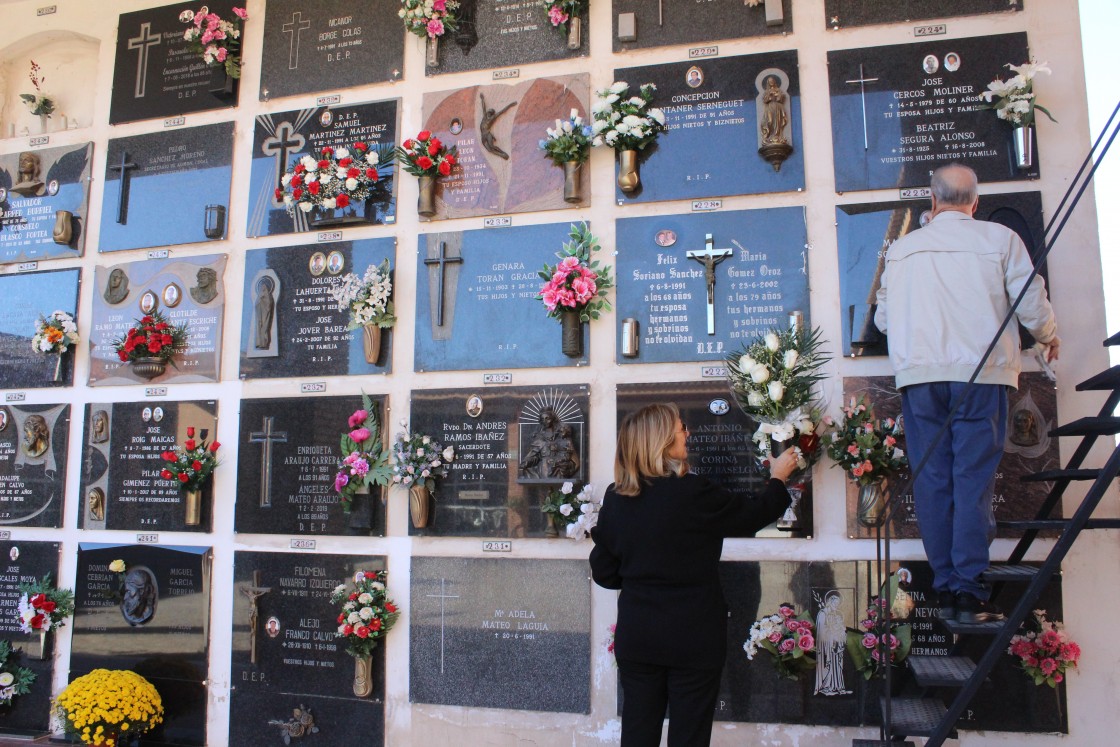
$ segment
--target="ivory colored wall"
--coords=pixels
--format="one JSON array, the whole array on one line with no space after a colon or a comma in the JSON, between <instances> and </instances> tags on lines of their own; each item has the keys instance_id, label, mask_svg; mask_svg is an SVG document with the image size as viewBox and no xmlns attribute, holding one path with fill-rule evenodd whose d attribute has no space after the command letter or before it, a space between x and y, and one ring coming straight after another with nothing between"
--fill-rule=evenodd
<instances>
[{"instance_id":1,"label":"ivory colored wall","mask_svg":"<svg viewBox=\"0 0 1120 747\"><path fill-rule=\"evenodd\" d=\"M388 534L385 538L319 537L317 553L385 553L392 573L392 592L407 612L387 642L386 745L428 747L476 745L554 747L618 743L619 723L615 713L616 672L603 644L615 614L615 594L595 587L592 597L592 713L587 716L408 704L408 572L410 555L480 557L480 542L469 538L409 538L405 495L390 495ZM51 131L51 146L95 142L90 216L100 215L107 139L161 130L159 119L111 127L107 125L117 14L165 4L157 0L53 0L58 12L41 18L35 12L46 0L0 0L0 13L10 44L0 49L0 131L4 153L28 147L22 128L38 135L38 122L21 110L14 96L25 89L26 61L33 55L48 75L48 88L79 129ZM724 198L724 210L803 206L807 214L812 318L830 341L841 339L834 206L895 199L898 192L886 190L838 195L834 192L826 51L912 42L912 23L828 32L824 23L824 0L795 0L791 35L719 42L721 56L798 49L807 185L803 192ZM254 116L314 104L315 94L257 102L265 0L250 0L240 107L186 116L188 127L234 119L236 128L228 241L173 248L173 257L224 251L232 257L225 276L228 292L221 383L171 386L170 399L219 399L218 441L236 445L239 399L299 395L299 380L238 380L238 326L245 249L291 244L309 237L244 238ZM1026 30L1033 55L1049 62L1056 74L1039 79L1035 89L1062 124L1040 123L1042 181L981 185L982 194L1040 189L1047 218L1052 215L1090 145L1076 4L1062 0L1027 0L1025 12L948 19L948 39ZM1065 621L1084 651L1081 672L1068 680L1069 745L1111 745L1120 731L1120 648L1112 622L1120 617L1120 599L1114 592L1120 572L1120 542L1112 530L1083 537L1064 566ZM1106 368L1104 313L1096 217L1090 191L1071 219L1050 261L1050 287L1063 341L1057 406L1062 423L1098 411L1103 397L1075 393L1075 384ZM415 275L411 258L418 232L480 229L478 217L420 226L414 212L416 181L400 179L397 225L346 229L349 239L396 236L398 333L393 335L394 374L386 377L328 379L328 394L388 393L393 421L407 412L410 389L478 387L479 371L412 374ZM287 551L288 536L233 535L234 455L231 450L216 477L213 534L161 533L161 544L212 544L214 549L208 730L210 745L225 744L229 715L233 553L237 550ZM616 319L609 315L594 326L589 368L517 370L515 384L590 383L591 425L596 435L590 478L601 489L610 479L617 383L699 380L699 364L615 365ZM822 463L816 477L815 537L811 540L749 539L727 541L724 558L731 560L842 560L875 558L874 543L847 539L842 476ZM611 3L593 0L590 23L591 57L561 64L522 65L520 78L588 71L595 89L611 83L613 68L685 60L686 46L611 54ZM588 209L517 215L517 225L590 220L605 247L613 247L615 218L689 211L688 202L616 206L611 153L596 150L591 161L592 206ZM405 48L405 81L339 91L344 104L401 97L403 134L420 129L422 93L491 82L490 70L424 78L421 40L409 36ZM64 529L13 529L14 540L62 541L61 584L74 586L76 545L82 541L128 542L133 533L77 530L80 438L71 436ZM819 746L848 745L854 736L876 736L878 731L781 725L717 723L713 745ZM28 404L71 399L75 415L72 434L81 433L81 406L90 401L141 399L141 386L87 389L88 355L78 355L74 389L27 391ZM79 312L80 332L88 339L94 266L144 258L141 250L101 259L98 253L98 220L90 219L84 258L44 262L39 269L84 268ZM836 404L843 376L890 374L886 359L838 359L830 363L826 395ZM513 557L584 559L589 543L515 539ZM1042 735L964 733L961 745L1053 745L1059 738ZM56 644L54 692L65 684L70 648L68 627ZM96 42L96 66L59 73L77 43L90 50ZM907 539L891 550L896 559L922 559L921 542ZM1099 514L1117 516L1117 493L1112 491ZM994 557L1006 556L1012 543L1003 539L994 546ZM1063 461L1076 444L1062 442Z\"/></svg>"}]
</instances>

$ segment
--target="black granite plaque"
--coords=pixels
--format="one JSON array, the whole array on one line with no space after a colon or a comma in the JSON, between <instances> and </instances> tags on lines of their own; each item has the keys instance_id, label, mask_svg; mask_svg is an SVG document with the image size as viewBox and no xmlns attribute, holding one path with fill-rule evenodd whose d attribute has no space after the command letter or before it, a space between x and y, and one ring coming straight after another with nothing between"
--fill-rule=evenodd
<instances>
[{"instance_id":1,"label":"black granite plaque","mask_svg":"<svg viewBox=\"0 0 1120 747\"><path fill-rule=\"evenodd\" d=\"M875 303L887 250L894 241L926 224L931 218L930 204L923 199L877 203L863 203L837 206L836 215L840 276L842 343L842 354L848 356L886 355L888 340L874 325ZM999 223L1016 231L1032 254L1041 249L1044 230L1040 192L981 195L975 218ZM1034 344L1029 332L1019 325L1024 349ZM1048 275L1045 265L1041 272L1044 278Z\"/></svg>"},{"instance_id":2,"label":"black granite plaque","mask_svg":"<svg viewBox=\"0 0 1120 747\"><path fill-rule=\"evenodd\" d=\"M568 49L568 35L552 26L546 10L538 0L513 0L498 2L483 0L460 0L458 12L459 26L457 31L445 34L438 42L438 66L425 66L426 75L430 75L515 66L539 62L568 60L589 55L588 11L584 10L580 17L582 31L577 49ZM427 44L416 37L409 35L409 43Z\"/></svg>"},{"instance_id":3,"label":"black granite plaque","mask_svg":"<svg viewBox=\"0 0 1120 747\"><path fill-rule=\"evenodd\" d=\"M578 713L590 713L590 583L585 560L512 560L413 557L410 577L409 702L521 710Z\"/></svg>"},{"instance_id":4,"label":"black granite plaque","mask_svg":"<svg viewBox=\"0 0 1120 747\"><path fill-rule=\"evenodd\" d=\"M378 345L362 329L348 330L350 310L340 311L330 292L350 272L362 278L368 267L378 266L388 258L391 268L395 257L395 241L389 237L356 241L251 250L245 254L245 279L241 324L241 378L254 378L333 375L364 375L391 372L392 328L382 329Z\"/></svg>"},{"instance_id":5,"label":"black granite plaque","mask_svg":"<svg viewBox=\"0 0 1120 747\"><path fill-rule=\"evenodd\" d=\"M217 431L217 404L213 401L184 402L160 400L145 402L92 403L85 406L80 496L79 527L86 529L112 529L142 531L186 531L209 532L212 522L213 482L203 490L201 521L196 525L186 525L185 498L177 483L162 479L159 474L167 463L160 456L166 451L173 451L187 440L187 427L194 427L197 440L213 441Z\"/></svg>"},{"instance_id":6,"label":"black granite plaque","mask_svg":"<svg viewBox=\"0 0 1120 747\"><path fill-rule=\"evenodd\" d=\"M373 485L371 494L356 500L353 512L344 514L334 487L334 479L341 460L340 436L348 431L347 419L363 405L361 396L310 397L241 400L235 531L239 533L279 534L296 536L337 535L382 536L385 529L385 505L382 490ZM388 444L389 436L386 420L387 398L383 395L370 395L378 413L383 444Z\"/></svg>"},{"instance_id":7,"label":"black granite plaque","mask_svg":"<svg viewBox=\"0 0 1120 747\"><path fill-rule=\"evenodd\" d=\"M0 405L0 526L37 527L61 527L65 489L70 412L70 405L9 405Z\"/></svg>"},{"instance_id":8,"label":"black granite plaque","mask_svg":"<svg viewBox=\"0 0 1120 747\"><path fill-rule=\"evenodd\" d=\"M40 388L72 385L75 349L64 354L59 368L59 356L36 352L32 346L38 320L59 309L76 318L81 269L68 269L55 271L24 273L0 277L0 298L5 299L0 311L0 388L7 389Z\"/></svg>"},{"instance_id":9,"label":"black granite plaque","mask_svg":"<svg viewBox=\"0 0 1120 747\"><path fill-rule=\"evenodd\" d=\"M616 220L618 263L617 320L634 319L638 326L637 356L623 356L624 334L618 336L618 361L623 363L721 361L773 327L786 328L790 311L801 311L809 328L808 250L803 208L790 207L743 211L654 216ZM715 260L713 296L709 304L707 263Z\"/></svg>"},{"instance_id":10,"label":"black granite plaque","mask_svg":"<svg viewBox=\"0 0 1120 747\"><path fill-rule=\"evenodd\" d=\"M396 214L394 146L398 140L399 99L372 103L337 105L258 115L253 139L253 157L250 173L250 203L246 233L251 237L310 231L334 226L337 221L361 219L358 224L394 224ZM323 146L348 147L359 141L369 145L370 151L379 153L377 169L379 178L368 201L323 217L330 226L320 226L313 213L305 213L298 209L291 216L275 193L286 170L304 155L319 153Z\"/></svg>"},{"instance_id":11,"label":"black granite plaque","mask_svg":"<svg viewBox=\"0 0 1120 747\"><path fill-rule=\"evenodd\" d=\"M943 0L933 3L923 0L879 0L870 2L866 0L825 0L825 14L828 28L833 29L964 16L991 13L1022 11L1022 0Z\"/></svg>"},{"instance_id":12,"label":"black granite plaque","mask_svg":"<svg viewBox=\"0 0 1120 747\"><path fill-rule=\"evenodd\" d=\"M589 76L585 73L525 80L517 83L480 85L426 94L423 101L423 125L444 143L458 147L458 162L449 178L438 179L435 194L436 219L453 218L571 208L573 204L563 201L564 173L540 150L540 143L558 119L567 119L573 109L588 122ZM588 168L581 168L579 176L582 185L583 205L589 202Z\"/></svg>"},{"instance_id":13,"label":"black granite plaque","mask_svg":"<svg viewBox=\"0 0 1120 747\"><path fill-rule=\"evenodd\" d=\"M82 145L66 146L0 155L0 264L78 256L82 254L87 223L92 143Z\"/></svg>"},{"instance_id":14,"label":"black granite plaque","mask_svg":"<svg viewBox=\"0 0 1120 747\"><path fill-rule=\"evenodd\" d=\"M641 184L635 192L625 194L615 186L616 200L642 202L799 190L804 187L804 163L801 141L801 108L797 51L781 51L762 54L694 60L614 70L615 79L629 83L631 95L648 82L656 85L653 104L664 112L667 132L662 133L654 144L639 153ZM789 149L782 150L777 169L769 159L762 127L781 129L772 139L784 142Z\"/></svg>"},{"instance_id":15,"label":"black granite plaque","mask_svg":"<svg viewBox=\"0 0 1120 747\"><path fill-rule=\"evenodd\" d=\"M69 675L71 680L98 668L132 670L146 678L159 692L165 708L164 722L144 738L157 745L206 745L208 690L208 633L210 625L210 588L211 548L205 547L81 543L78 548L75 590L76 611L74 616ZM120 559L127 565L124 574L109 571L110 562Z\"/></svg>"},{"instance_id":16,"label":"black granite plaque","mask_svg":"<svg viewBox=\"0 0 1120 747\"><path fill-rule=\"evenodd\" d=\"M427 434L445 446L455 447L455 456L445 477L438 482L430 524L424 530L410 526L410 533L439 536L485 536L512 537L545 536L547 521L539 509L550 491L565 481L584 483L588 480L589 430L589 389L587 385L541 387L501 387L473 390L416 390L412 391L410 432Z\"/></svg>"},{"instance_id":17,"label":"black granite plaque","mask_svg":"<svg viewBox=\"0 0 1120 747\"><path fill-rule=\"evenodd\" d=\"M690 470L742 496L759 492L765 487L766 479L760 470L752 435L757 429L757 423L748 418L735 403L724 378L707 381L618 385L616 396L618 424L627 415L649 404L672 402L678 406L681 419L689 428L687 443ZM801 496L796 512L800 520L793 531L778 529L774 524L756 533L755 537L810 537L813 533L811 475L799 475L795 485Z\"/></svg>"},{"instance_id":18,"label":"black granite plaque","mask_svg":"<svg viewBox=\"0 0 1120 747\"><path fill-rule=\"evenodd\" d=\"M1043 373L1025 372L1019 376L1019 389L1009 391L1008 425L1003 457L996 475L993 502L994 517L997 521L1034 519L1050 488L1049 483L1020 481L1023 476L1060 467L1058 440L1047 434L1058 424L1056 409L1056 390ZM873 404L877 418L898 417L901 412L901 400L891 376L844 377L844 401L863 395ZM920 536L911 495L905 495L892 518L892 535L899 538L916 538ZM856 522L858 487L849 481L847 485L848 529L850 537L870 537L874 534ZM891 478L888 483L891 494L901 489L910 478L908 471ZM1019 537L1021 531L997 528L997 537ZM1057 506L1049 518L1061 518L1061 507ZM911 461L919 458L908 452ZM906 449L904 434L901 448Z\"/></svg>"},{"instance_id":19,"label":"black granite plaque","mask_svg":"<svg viewBox=\"0 0 1120 747\"><path fill-rule=\"evenodd\" d=\"M549 317L541 301L534 299L544 282L537 273L546 264L554 266L560 261L555 255L569 239L570 224L546 224L493 230L487 229L422 235L418 238L415 351L415 369L419 371L499 368L561 367L587 364L588 324L583 325L584 354L576 359L563 354L560 321ZM609 256L595 256L599 262L610 265Z\"/></svg>"},{"instance_id":20,"label":"black granite plaque","mask_svg":"<svg viewBox=\"0 0 1120 747\"><path fill-rule=\"evenodd\" d=\"M46 654L44 658L39 634L25 634L20 630L18 605L21 597L20 584L36 582L48 574L55 583L58 579L60 544L51 542L15 541L2 541L0 545L0 568L4 569L0 577L0 636L11 643L13 651L7 662L31 669L37 676L30 693L14 697L10 705L1 707L0 733L4 736L37 736L49 730L52 671L56 632L46 635Z\"/></svg>"},{"instance_id":21,"label":"black granite plaque","mask_svg":"<svg viewBox=\"0 0 1120 747\"><path fill-rule=\"evenodd\" d=\"M121 14L118 24L110 115L111 124L233 107L237 105L237 80L228 90L223 67L208 67L200 55L190 49L184 38L185 24L179 21L179 14L185 10L200 10L197 2L181 3ZM210 10L226 20L233 19L232 7L238 3L233 0L213 0L207 4Z\"/></svg>"},{"instance_id":22,"label":"black granite plaque","mask_svg":"<svg viewBox=\"0 0 1120 747\"><path fill-rule=\"evenodd\" d=\"M1039 178L1038 158L1031 169L1016 169L1011 126L997 117L994 111L980 110L980 94L996 77L1006 77L1005 63L1020 64L1030 58L1025 32L990 36L834 51L828 53L836 191L842 192L874 189L928 186L931 171L949 161L961 161L973 168L982 182L1005 181Z\"/></svg>"},{"instance_id":23,"label":"black granite plaque","mask_svg":"<svg viewBox=\"0 0 1120 747\"><path fill-rule=\"evenodd\" d=\"M201 242L225 238L232 176L233 123L229 122L113 139L109 140L98 250L104 252Z\"/></svg>"},{"instance_id":24,"label":"black granite plaque","mask_svg":"<svg viewBox=\"0 0 1120 747\"><path fill-rule=\"evenodd\" d=\"M149 307L160 310L170 324L188 324L188 349L176 355L163 374L150 380L159 383L217 382L220 377L220 360L225 300L224 272L228 255L202 255L190 257L146 260L96 268L94 279L93 316L90 344L90 386L144 383L149 380L135 374L129 364L121 362L113 346L114 341L123 337Z\"/></svg>"},{"instance_id":25,"label":"black granite plaque","mask_svg":"<svg viewBox=\"0 0 1120 747\"><path fill-rule=\"evenodd\" d=\"M362 0L274 0L266 6L260 92L260 100L311 92L319 92L400 79L403 68L403 39L397 4L385 2L371 4Z\"/></svg>"},{"instance_id":26,"label":"black granite plaque","mask_svg":"<svg viewBox=\"0 0 1120 747\"><path fill-rule=\"evenodd\" d=\"M234 562L232 683L229 744L250 745L278 739L282 733L277 722L288 723L296 708L309 709L319 731L313 738L327 744L345 744L361 733L361 743L376 746L384 743L385 647L378 645L373 654L373 692L365 698L353 695L354 659L346 653L347 643L336 636L338 608L330 603L330 595L339 584L352 584L355 572L385 570L385 557L323 554L307 555L272 552L236 552ZM388 597L403 596L404 588L395 596L390 582ZM390 631L389 637L404 633Z\"/></svg>"},{"instance_id":27,"label":"black granite plaque","mask_svg":"<svg viewBox=\"0 0 1120 747\"><path fill-rule=\"evenodd\" d=\"M792 16L792 0L765 0L763 5L749 6L742 0L707 0L703 2L685 3L668 0L612 0L613 52L662 46L699 43L778 34L788 34L793 31ZM636 33L633 39L620 39L620 27L627 27L627 14L632 14Z\"/></svg>"}]
</instances>

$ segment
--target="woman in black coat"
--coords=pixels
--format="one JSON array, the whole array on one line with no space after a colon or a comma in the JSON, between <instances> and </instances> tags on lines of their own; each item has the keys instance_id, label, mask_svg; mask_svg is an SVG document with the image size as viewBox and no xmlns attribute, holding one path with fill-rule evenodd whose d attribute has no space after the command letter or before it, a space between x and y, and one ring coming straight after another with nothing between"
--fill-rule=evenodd
<instances>
[{"instance_id":1,"label":"woman in black coat","mask_svg":"<svg viewBox=\"0 0 1120 747\"><path fill-rule=\"evenodd\" d=\"M656 747L660 742L663 717L669 708L668 747L696 747L709 744L726 647L727 609L717 574L724 536L749 536L781 517L791 500L784 483L796 468L796 456L791 448L771 464L772 479L757 498L734 495L705 478L688 472L686 443L688 432L675 405L655 404L626 416L619 429L614 483L607 489L597 526L591 532L595 545L589 559L595 583L619 591L615 654L624 696L621 747Z\"/></svg>"}]
</instances>

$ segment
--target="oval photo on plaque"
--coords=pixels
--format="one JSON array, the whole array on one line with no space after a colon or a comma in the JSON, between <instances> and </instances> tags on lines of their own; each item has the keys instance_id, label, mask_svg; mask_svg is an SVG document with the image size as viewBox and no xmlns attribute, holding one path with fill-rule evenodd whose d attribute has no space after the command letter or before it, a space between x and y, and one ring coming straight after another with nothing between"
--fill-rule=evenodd
<instances>
[{"instance_id":1,"label":"oval photo on plaque","mask_svg":"<svg viewBox=\"0 0 1120 747\"><path fill-rule=\"evenodd\" d=\"M727 414L730 410L729 402L726 399L718 398L710 401L708 408L711 413L718 416Z\"/></svg>"},{"instance_id":2,"label":"oval photo on plaque","mask_svg":"<svg viewBox=\"0 0 1120 747\"><path fill-rule=\"evenodd\" d=\"M139 301L139 307L143 314L147 315L155 311L158 306L158 297L154 292L149 290L142 295Z\"/></svg>"},{"instance_id":3,"label":"oval photo on plaque","mask_svg":"<svg viewBox=\"0 0 1120 747\"><path fill-rule=\"evenodd\" d=\"M166 307L173 308L177 306L182 300L182 289L177 283L170 283L162 290L162 299L163 303Z\"/></svg>"},{"instance_id":4,"label":"oval photo on plaque","mask_svg":"<svg viewBox=\"0 0 1120 747\"><path fill-rule=\"evenodd\" d=\"M471 395L466 402L466 412L470 417L475 418L479 417L483 410L483 400L477 395Z\"/></svg>"},{"instance_id":5,"label":"oval photo on plaque","mask_svg":"<svg viewBox=\"0 0 1120 747\"><path fill-rule=\"evenodd\" d=\"M316 277L321 276L326 269L327 263L326 255L320 251L316 251L311 256L309 260L309 270L312 276Z\"/></svg>"}]
</instances>

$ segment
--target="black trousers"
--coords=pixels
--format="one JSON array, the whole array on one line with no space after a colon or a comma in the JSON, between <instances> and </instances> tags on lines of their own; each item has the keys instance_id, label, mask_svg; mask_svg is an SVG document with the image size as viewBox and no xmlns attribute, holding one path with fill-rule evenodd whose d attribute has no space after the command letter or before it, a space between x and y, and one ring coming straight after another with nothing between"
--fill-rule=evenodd
<instances>
[{"instance_id":1,"label":"black trousers","mask_svg":"<svg viewBox=\"0 0 1120 747\"><path fill-rule=\"evenodd\" d=\"M722 669L694 669L662 666L618 659L620 684L623 690L623 703L621 747L656 747L660 744L662 727L667 707L669 715L668 747L707 747L710 743L715 708L718 698Z\"/></svg>"}]
</instances>

